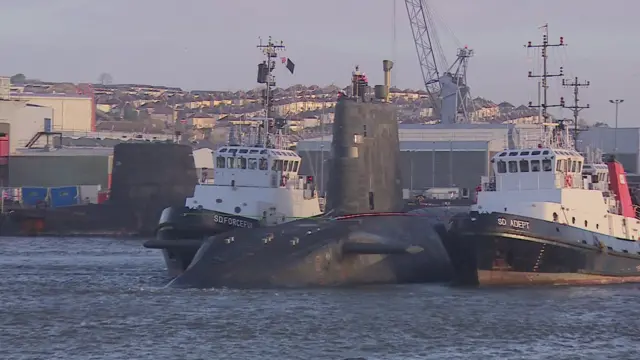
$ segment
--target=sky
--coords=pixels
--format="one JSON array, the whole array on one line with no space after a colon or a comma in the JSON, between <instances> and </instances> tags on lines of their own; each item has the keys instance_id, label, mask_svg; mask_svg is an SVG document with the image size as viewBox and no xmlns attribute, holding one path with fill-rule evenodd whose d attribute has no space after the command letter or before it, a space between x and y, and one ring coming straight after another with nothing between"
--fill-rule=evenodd
<instances>
[{"instance_id":1,"label":"sky","mask_svg":"<svg viewBox=\"0 0 640 360\"><path fill-rule=\"evenodd\" d=\"M108 0L0 0L2 11L0 23L0 75L23 73L28 77L46 81L97 82L101 73L110 73L115 83L139 83L182 87L189 90L234 90L256 88L256 64L261 61L261 54L256 48L258 37L272 36L288 45L285 55L296 64L295 74L290 74L282 67L276 71L278 86L285 87L295 84L347 85L352 67L357 64L367 73L371 84L382 84L381 60L394 60L393 86L420 89L424 87L404 0ZM457 48L466 45L476 52L469 62L468 80L472 94L497 102L508 101L517 105L538 101L536 80L526 78L529 70L536 72L540 67L539 54L523 47L529 41L540 43L542 36L541 24L549 23L550 42L556 43L562 35L569 46L551 49L549 55L549 73L557 73L562 65L566 76L590 82L590 87L581 90L580 101L592 107L582 111L581 116L591 123L601 121L614 125L615 109L608 99L625 99L619 109L619 127L639 126L632 108L640 94L640 49L635 46L640 28L640 2L636 0L611 0L606 2L590 0L427 0L432 11L436 31L448 65L454 62ZM572 98L571 90L562 88L558 77L549 82L549 103L557 103L562 95L569 104ZM554 112L559 116L570 116L570 111L565 109Z\"/></svg>"}]
</instances>

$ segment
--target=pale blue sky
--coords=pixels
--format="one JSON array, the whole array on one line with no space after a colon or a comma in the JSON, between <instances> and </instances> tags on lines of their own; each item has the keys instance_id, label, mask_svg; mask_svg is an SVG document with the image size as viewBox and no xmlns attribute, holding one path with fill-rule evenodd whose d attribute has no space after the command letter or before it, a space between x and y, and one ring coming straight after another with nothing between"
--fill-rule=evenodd
<instances>
[{"instance_id":1,"label":"pale blue sky","mask_svg":"<svg viewBox=\"0 0 640 360\"><path fill-rule=\"evenodd\" d=\"M395 60L395 85L402 88L422 88L422 82L403 0L396 0L396 41L393 45L394 0L126 0L0 0L2 15L0 22L0 74L11 75L18 72L43 80L83 82L96 81L101 72L111 73L115 82L142 83L178 86L188 89L238 89L255 87L255 70L261 54L255 49L257 37L271 35L288 45L287 55L296 63L296 74L292 76L284 70L278 72L278 85L346 83L353 65L358 64L368 73L372 83L381 83L381 60L386 57ZM542 34L536 27L549 22L551 42L564 35L568 48L551 51L550 72L564 64L566 76L577 76L591 81L591 87L583 91L582 100L591 104L592 108L582 113L588 120L613 122L613 106L607 102L609 98L625 98L620 110L620 126L636 126L634 106L640 93L640 50L636 49L638 43L640 3L636 0L510 0L430 0L438 19L438 33L448 61L453 63L456 46L468 44L477 53L470 63L469 80L473 95L520 104L536 99L536 82L526 78L527 71L537 65L537 59L522 46L529 40L539 42ZM549 98L570 97L569 91L560 89L554 80Z\"/></svg>"}]
</instances>

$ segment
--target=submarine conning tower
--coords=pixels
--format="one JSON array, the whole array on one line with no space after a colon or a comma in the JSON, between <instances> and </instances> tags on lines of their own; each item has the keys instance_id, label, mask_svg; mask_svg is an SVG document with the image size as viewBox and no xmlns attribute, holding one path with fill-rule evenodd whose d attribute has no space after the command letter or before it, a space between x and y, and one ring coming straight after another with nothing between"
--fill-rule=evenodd
<instances>
[{"instance_id":1,"label":"submarine conning tower","mask_svg":"<svg viewBox=\"0 0 640 360\"><path fill-rule=\"evenodd\" d=\"M368 85L364 73L360 73L357 66L352 76L352 90L349 97L346 93L341 93L336 106L333 128L332 155L330 166L331 177L328 183L325 212L335 215L344 215L379 212L400 212L403 208L398 125L395 106L388 102L389 82L389 73L393 64L390 60L385 60L382 67L385 72L385 86L376 86L376 97L367 98Z\"/></svg>"}]
</instances>

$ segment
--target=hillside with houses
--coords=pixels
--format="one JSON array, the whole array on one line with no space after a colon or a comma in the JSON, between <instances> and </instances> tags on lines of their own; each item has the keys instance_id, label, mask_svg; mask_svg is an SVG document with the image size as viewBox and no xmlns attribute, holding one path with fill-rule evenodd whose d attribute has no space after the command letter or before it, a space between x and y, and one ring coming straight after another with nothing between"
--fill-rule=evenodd
<instances>
[{"instance_id":1,"label":"hillside with houses","mask_svg":"<svg viewBox=\"0 0 640 360\"><path fill-rule=\"evenodd\" d=\"M97 131L110 131L158 133L174 133L178 131L188 135L191 140L206 140L216 143L226 140L229 126L251 118L264 116L261 88L237 92L201 90L188 91L174 87L128 84L115 84L111 85L93 84L96 105ZM275 110L279 117L285 118L292 133L302 137L316 136L323 132L330 133L338 92L344 89L334 85L322 87L315 85L307 86L298 84L287 88L274 89ZM534 123L538 121L538 111L523 105L518 106L505 102L498 103L478 97L474 99L468 112L470 121L478 123ZM398 107L399 122L405 124L430 124L439 122L426 92L422 90L390 88L391 99ZM72 93L78 89L72 83L50 83L38 81L25 81L21 84L12 84L12 91L24 93Z\"/></svg>"}]
</instances>

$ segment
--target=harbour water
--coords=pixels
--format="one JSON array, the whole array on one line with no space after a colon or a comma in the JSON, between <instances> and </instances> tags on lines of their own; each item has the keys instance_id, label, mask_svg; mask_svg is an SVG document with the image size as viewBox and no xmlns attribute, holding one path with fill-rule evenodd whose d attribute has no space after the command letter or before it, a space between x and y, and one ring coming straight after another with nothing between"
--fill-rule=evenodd
<instances>
[{"instance_id":1,"label":"harbour water","mask_svg":"<svg viewBox=\"0 0 640 360\"><path fill-rule=\"evenodd\" d=\"M486 289L457 289L436 285L387 286L339 289L246 291L230 290L182 290L165 288L166 280L160 253L142 248L139 240L16 238L0 238L0 359L13 359L290 359L640 359L640 285L585 287Z\"/></svg>"}]
</instances>

